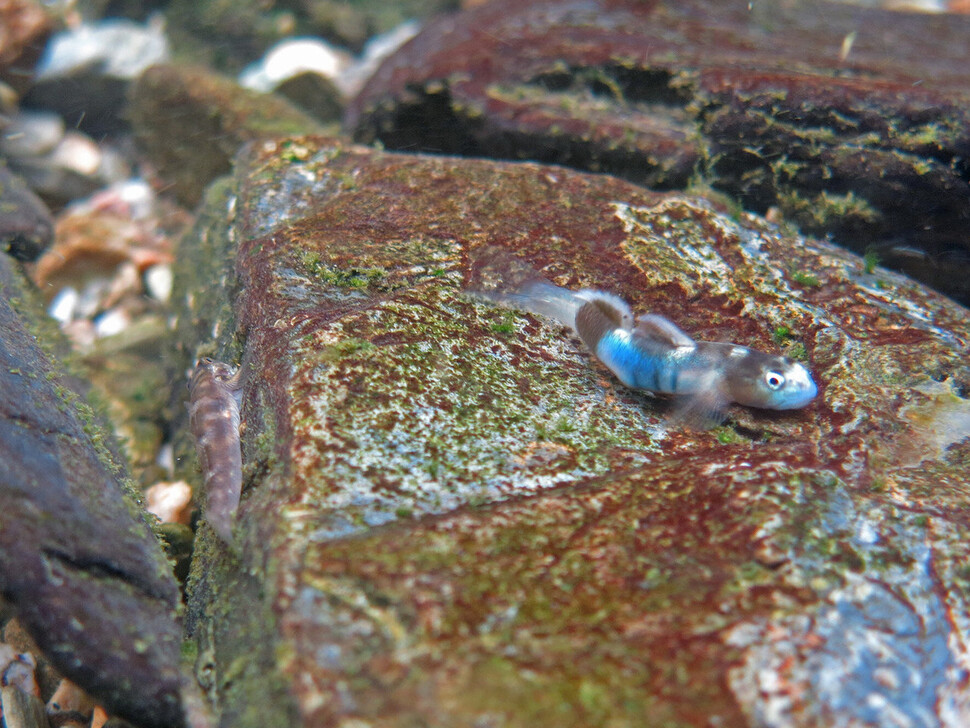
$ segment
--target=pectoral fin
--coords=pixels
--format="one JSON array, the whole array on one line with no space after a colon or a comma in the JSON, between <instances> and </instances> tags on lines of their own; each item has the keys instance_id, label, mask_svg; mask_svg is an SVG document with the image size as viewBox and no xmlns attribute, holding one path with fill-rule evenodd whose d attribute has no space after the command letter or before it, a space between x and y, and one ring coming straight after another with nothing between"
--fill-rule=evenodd
<instances>
[{"instance_id":1,"label":"pectoral fin","mask_svg":"<svg viewBox=\"0 0 970 728\"><path fill-rule=\"evenodd\" d=\"M695 394L683 396L677 402L670 418L671 425L684 427L688 429L701 430L709 429L718 425L725 419L726 410L730 402L719 390L716 386L712 375L712 381Z\"/></svg>"}]
</instances>

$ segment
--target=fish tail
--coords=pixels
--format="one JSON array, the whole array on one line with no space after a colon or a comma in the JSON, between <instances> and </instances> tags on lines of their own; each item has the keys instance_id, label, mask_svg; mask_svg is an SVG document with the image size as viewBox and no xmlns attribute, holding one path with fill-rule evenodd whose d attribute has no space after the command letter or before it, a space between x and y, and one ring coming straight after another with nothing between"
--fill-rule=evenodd
<instances>
[{"instance_id":1,"label":"fish tail","mask_svg":"<svg viewBox=\"0 0 970 728\"><path fill-rule=\"evenodd\" d=\"M505 305L557 320L563 325L575 330L577 312L586 302L583 298L571 291L541 279L533 279L512 290L500 292L495 296L485 295L492 300Z\"/></svg>"},{"instance_id":2,"label":"fish tail","mask_svg":"<svg viewBox=\"0 0 970 728\"><path fill-rule=\"evenodd\" d=\"M473 263L472 276L468 291L473 295L507 307L523 310L554 319L566 326L575 329L576 314L586 301L577 293L555 285L542 277L528 264L513 256L506 250L497 246L489 246L478 253Z\"/></svg>"}]
</instances>

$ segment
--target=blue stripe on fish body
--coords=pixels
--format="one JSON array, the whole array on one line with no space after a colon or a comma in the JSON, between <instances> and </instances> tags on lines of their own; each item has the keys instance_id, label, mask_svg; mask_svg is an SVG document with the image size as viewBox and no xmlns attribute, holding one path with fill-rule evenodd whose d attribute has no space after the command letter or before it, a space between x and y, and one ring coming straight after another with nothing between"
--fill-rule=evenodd
<instances>
[{"instance_id":1,"label":"blue stripe on fish body","mask_svg":"<svg viewBox=\"0 0 970 728\"><path fill-rule=\"evenodd\" d=\"M594 349L596 356L627 386L668 394L687 394L697 392L700 386L699 381L700 368L696 349L689 347L671 348L643 338L632 332L622 329L615 329L604 334Z\"/></svg>"}]
</instances>

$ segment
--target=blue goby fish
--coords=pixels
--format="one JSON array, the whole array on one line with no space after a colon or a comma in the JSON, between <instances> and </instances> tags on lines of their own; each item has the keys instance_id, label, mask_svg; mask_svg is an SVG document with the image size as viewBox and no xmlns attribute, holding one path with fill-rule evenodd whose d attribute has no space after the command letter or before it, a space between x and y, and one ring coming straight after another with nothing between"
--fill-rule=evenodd
<instances>
[{"instance_id":1,"label":"blue goby fish","mask_svg":"<svg viewBox=\"0 0 970 728\"><path fill-rule=\"evenodd\" d=\"M722 421L728 404L735 403L750 407L777 410L797 409L807 406L817 395L817 387L809 371L801 364L782 356L768 354L732 343L696 341L665 317L651 314L636 317L624 300L610 293L588 289L572 291L535 276L523 279L519 282L490 291L474 290L475 294L502 305L521 309L554 319L575 331L587 347L624 385L657 393L682 396L675 417L691 425L703 426Z\"/></svg>"},{"instance_id":2,"label":"blue goby fish","mask_svg":"<svg viewBox=\"0 0 970 728\"><path fill-rule=\"evenodd\" d=\"M231 531L233 519L239 504L242 485L242 461L240 435L240 406L242 395L242 369L236 370L228 364L206 357L199 360L189 380L189 411L190 425L203 474L206 497L205 518L213 529L226 544L231 543Z\"/></svg>"}]
</instances>

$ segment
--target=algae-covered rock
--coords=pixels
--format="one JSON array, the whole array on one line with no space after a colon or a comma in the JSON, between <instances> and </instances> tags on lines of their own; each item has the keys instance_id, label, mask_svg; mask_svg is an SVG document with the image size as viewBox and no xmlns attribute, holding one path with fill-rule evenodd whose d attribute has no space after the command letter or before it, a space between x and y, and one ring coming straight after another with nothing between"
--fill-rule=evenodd
<instances>
[{"instance_id":1,"label":"algae-covered rock","mask_svg":"<svg viewBox=\"0 0 970 728\"><path fill-rule=\"evenodd\" d=\"M125 465L109 448L99 420L37 341L50 340L29 304L31 291L5 256L0 256L0 593L52 664L112 712L142 726L175 727L185 724L180 697L180 625L175 615L180 595L169 566L126 481Z\"/></svg>"},{"instance_id":2,"label":"algae-covered rock","mask_svg":"<svg viewBox=\"0 0 970 728\"><path fill-rule=\"evenodd\" d=\"M497 0L433 22L383 64L349 108L348 123L360 141L379 140L388 148L539 160L610 173L661 189L682 188L695 170L760 214L774 208L807 234L827 236L860 253L872 248L881 260L965 302L970 301L970 249L966 233L970 196L965 160L969 151L970 18L960 15L908 14L831 2L752 3L745 0L539 0Z\"/></svg>"},{"instance_id":3,"label":"algae-covered rock","mask_svg":"<svg viewBox=\"0 0 970 728\"><path fill-rule=\"evenodd\" d=\"M958 725L970 719L964 668L969 618L966 523L970 510L968 312L946 299L823 242L787 236L754 215L733 218L701 199L650 192L617 179L544 166L387 153L303 138L262 145L242 161L233 181L211 192L208 217L179 253L183 272L209 287L184 293L179 332L187 355L203 344L246 367L243 406L244 496L230 548L204 527L189 586L189 620L199 649L199 669L223 710L222 725L525 726L795 726L892 724L901 715L915 725ZM668 403L624 387L558 324L474 300L465 293L477 258L497 245L562 286L604 288L629 300L636 312L664 313L698 339L731 341L805 360L820 384L820 397L806 410L772 414L734 407L724 427L699 433L667 425Z\"/></svg>"},{"instance_id":4,"label":"algae-covered rock","mask_svg":"<svg viewBox=\"0 0 970 728\"><path fill-rule=\"evenodd\" d=\"M244 89L232 80L199 68L174 65L157 65L146 70L133 86L131 93L131 120L140 143L162 175L171 179L175 193L184 204L191 205L198 203L207 184L230 170L233 157L241 145L266 137L287 134L319 133L322 129L318 122L281 97Z\"/></svg>"}]
</instances>

